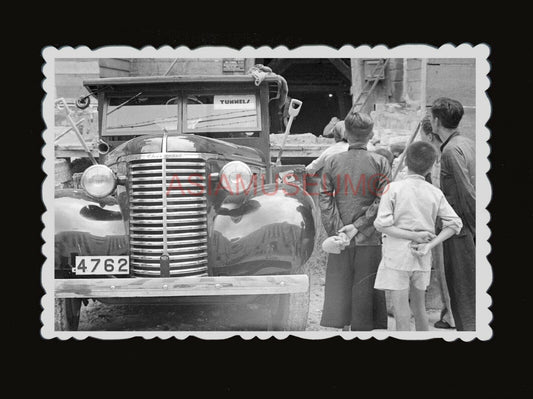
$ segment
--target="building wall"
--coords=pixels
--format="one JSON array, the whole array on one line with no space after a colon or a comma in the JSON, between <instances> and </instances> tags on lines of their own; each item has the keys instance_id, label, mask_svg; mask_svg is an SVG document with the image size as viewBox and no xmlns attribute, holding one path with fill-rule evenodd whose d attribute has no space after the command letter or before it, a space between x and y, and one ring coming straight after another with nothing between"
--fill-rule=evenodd
<instances>
[{"instance_id":1,"label":"building wall","mask_svg":"<svg viewBox=\"0 0 533 399\"><path fill-rule=\"evenodd\" d=\"M254 64L254 59L233 59L211 58L199 58L181 59L174 63L175 59L145 58L141 59L131 59L131 76L145 76L164 75L172 65L169 75L210 75L245 74Z\"/></svg>"},{"instance_id":2,"label":"building wall","mask_svg":"<svg viewBox=\"0 0 533 399\"><path fill-rule=\"evenodd\" d=\"M105 58L99 59L100 73L100 77L104 78L109 77L115 77L130 76L132 65L131 59Z\"/></svg>"},{"instance_id":3,"label":"building wall","mask_svg":"<svg viewBox=\"0 0 533 399\"><path fill-rule=\"evenodd\" d=\"M475 134L475 59L466 58L462 59L427 59L413 58L411 59L391 59L386 70L385 78L379 82L364 111L371 112L378 109L380 105L391 103L406 103L410 108L419 106L421 116L425 109L430 106L437 97L448 97L460 101L464 107L465 113L459 128L463 134L473 139ZM365 71L363 59L352 59L352 92L354 101L363 88ZM412 121L407 121L409 125Z\"/></svg>"},{"instance_id":4,"label":"building wall","mask_svg":"<svg viewBox=\"0 0 533 399\"><path fill-rule=\"evenodd\" d=\"M427 88L426 93L428 106L438 97L447 97L455 99L461 102L464 108L465 113L458 129L465 135L473 139L475 138L476 87L475 86L475 59L471 58L465 58L463 59L428 59L427 64Z\"/></svg>"},{"instance_id":5,"label":"building wall","mask_svg":"<svg viewBox=\"0 0 533 399\"><path fill-rule=\"evenodd\" d=\"M87 90L83 87L83 81L103 77L109 77L130 76L131 63L129 59L104 58L98 59L95 58L79 59L58 58L55 63L56 93L57 98L63 97L70 101L87 94Z\"/></svg>"},{"instance_id":6,"label":"building wall","mask_svg":"<svg viewBox=\"0 0 533 399\"><path fill-rule=\"evenodd\" d=\"M374 104L378 103L401 102L403 95L403 86L404 74L403 59L399 58L390 58L385 70L384 79L380 80L369 98L366 106L362 110L369 113L374 109ZM351 59L352 73L352 85L351 90L353 104L361 92L366 89L370 89L372 85L366 86L367 79L372 73L375 67L370 63L376 59Z\"/></svg>"},{"instance_id":7,"label":"building wall","mask_svg":"<svg viewBox=\"0 0 533 399\"><path fill-rule=\"evenodd\" d=\"M100 78L100 67L98 59L72 59L64 58L62 59L56 59L55 66L56 92L56 98L62 97L69 100L77 98L82 95L87 94L87 90L83 87L83 81L87 79Z\"/></svg>"}]
</instances>

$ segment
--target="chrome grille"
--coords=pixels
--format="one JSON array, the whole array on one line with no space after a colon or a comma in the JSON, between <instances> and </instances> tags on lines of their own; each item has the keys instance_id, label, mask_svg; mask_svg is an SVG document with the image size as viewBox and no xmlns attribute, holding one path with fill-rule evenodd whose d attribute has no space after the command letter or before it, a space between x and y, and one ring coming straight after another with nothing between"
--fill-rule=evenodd
<instances>
[{"instance_id":1,"label":"chrome grille","mask_svg":"<svg viewBox=\"0 0 533 399\"><path fill-rule=\"evenodd\" d=\"M161 256L169 255L169 276L198 276L207 274L207 209L205 160L201 158L182 158L164 157L160 159L134 159L129 162L129 194L130 220L129 225L131 266L135 276L162 276Z\"/></svg>"}]
</instances>

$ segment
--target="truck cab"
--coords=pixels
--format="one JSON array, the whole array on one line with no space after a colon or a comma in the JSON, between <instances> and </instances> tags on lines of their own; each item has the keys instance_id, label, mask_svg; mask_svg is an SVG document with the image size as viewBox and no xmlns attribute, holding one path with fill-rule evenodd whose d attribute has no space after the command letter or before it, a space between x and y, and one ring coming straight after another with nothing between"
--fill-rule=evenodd
<instances>
[{"instance_id":1,"label":"truck cab","mask_svg":"<svg viewBox=\"0 0 533 399\"><path fill-rule=\"evenodd\" d=\"M98 100L98 121L102 152L97 163L86 169L81 178L81 188L57 190L55 202L55 268L56 330L77 330L81 306L90 299L111 303L152 303L262 301L273 307L273 329L305 330L309 301L309 282L307 262L314 248L317 211L298 166L284 167L271 162L269 139L271 117L280 112L287 93L280 75L267 74L261 79L250 75L216 76L183 76L104 78L84 82L86 87Z\"/></svg>"}]
</instances>

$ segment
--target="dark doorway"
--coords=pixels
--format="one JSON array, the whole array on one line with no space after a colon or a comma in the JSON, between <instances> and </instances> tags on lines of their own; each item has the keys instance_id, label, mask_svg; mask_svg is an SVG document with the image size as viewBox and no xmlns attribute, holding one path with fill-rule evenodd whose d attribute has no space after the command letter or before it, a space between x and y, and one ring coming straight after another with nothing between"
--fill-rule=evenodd
<instances>
[{"instance_id":1,"label":"dark doorway","mask_svg":"<svg viewBox=\"0 0 533 399\"><path fill-rule=\"evenodd\" d=\"M259 59L255 61L271 67L274 72L283 76L287 81L289 89L289 97L301 100L303 104L299 115L294 121L291 129L291 133L311 133L317 136L321 135L324 128L334 116L343 120L351 105L350 88L351 84L350 59L285 59ZM273 133L285 130L278 128Z\"/></svg>"},{"instance_id":2,"label":"dark doorway","mask_svg":"<svg viewBox=\"0 0 533 399\"><path fill-rule=\"evenodd\" d=\"M298 116L294 121L291 130L292 133L312 133L318 136L321 134L324 128L334 116L338 118L342 119L336 94L323 92L306 92L290 91L290 96L302 101L303 105Z\"/></svg>"}]
</instances>

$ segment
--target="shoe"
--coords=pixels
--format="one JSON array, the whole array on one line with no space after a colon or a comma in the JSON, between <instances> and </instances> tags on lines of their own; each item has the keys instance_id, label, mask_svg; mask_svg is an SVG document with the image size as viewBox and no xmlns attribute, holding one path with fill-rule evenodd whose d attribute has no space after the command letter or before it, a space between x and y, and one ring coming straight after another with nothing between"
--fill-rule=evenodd
<instances>
[{"instance_id":1,"label":"shoe","mask_svg":"<svg viewBox=\"0 0 533 399\"><path fill-rule=\"evenodd\" d=\"M447 329L451 329L456 327L453 327L448 323L447 322L442 320L438 320L438 321L434 323L434 327L436 328Z\"/></svg>"}]
</instances>

